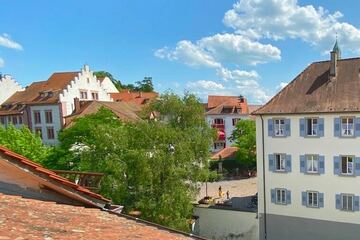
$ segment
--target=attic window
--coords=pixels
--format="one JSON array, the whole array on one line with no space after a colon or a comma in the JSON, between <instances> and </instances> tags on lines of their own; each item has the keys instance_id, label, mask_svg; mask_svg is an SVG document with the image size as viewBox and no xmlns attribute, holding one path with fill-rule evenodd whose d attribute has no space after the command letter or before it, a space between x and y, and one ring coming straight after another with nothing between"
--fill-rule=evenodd
<instances>
[{"instance_id":1,"label":"attic window","mask_svg":"<svg viewBox=\"0 0 360 240\"><path fill-rule=\"evenodd\" d=\"M222 113L227 114L228 113L232 113L232 109L234 108L228 107L223 107L222 112Z\"/></svg>"}]
</instances>

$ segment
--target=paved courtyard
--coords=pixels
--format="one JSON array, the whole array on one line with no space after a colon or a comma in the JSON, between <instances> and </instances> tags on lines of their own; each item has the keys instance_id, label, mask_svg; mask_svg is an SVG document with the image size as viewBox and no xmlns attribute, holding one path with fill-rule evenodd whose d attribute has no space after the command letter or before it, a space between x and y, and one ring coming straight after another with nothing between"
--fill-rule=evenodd
<instances>
[{"instance_id":1,"label":"paved courtyard","mask_svg":"<svg viewBox=\"0 0 360 240\"><path fill-rule=\"evenodd\" d=\"M254 178L238 180L231 180L208 183L208 195L214 197L212 198L217 198L218 196L218 189L220 185L223 193L223 197L225 200L226 196L226 192L229 191L230 193L230 198L233 197L238 197L251 196L257 193L257 179L256 177ZM203 198L206 194L206 190L205 183L203 183L201 187L200 193L197 198L197 200L199 200Z\"/></svg>"}]
</instances>

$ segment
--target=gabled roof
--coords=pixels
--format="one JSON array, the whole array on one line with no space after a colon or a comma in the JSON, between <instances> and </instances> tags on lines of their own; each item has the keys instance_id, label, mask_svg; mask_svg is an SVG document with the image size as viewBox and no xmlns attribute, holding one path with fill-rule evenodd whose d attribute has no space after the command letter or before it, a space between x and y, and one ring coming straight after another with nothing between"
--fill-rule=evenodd
<instances>
[{"instance_id":1,"label":"gabled roof","mask_svg":"<svg viewBox=\"0 0 360 240\"><path fill-rule=\"evenodd\" d=\"M130 218L121 214L110 213L99 209L81 207L23 198L19 196L13 196L5 195L0 193L0 239L94 239L92 240L114 239L124 240L129 239L160 240L165 240L196 239L187 234L143 221Z\"/></svg>"},{"instance_id":2,"label":"gabled roof","mask_svg":"<svg viewBox=\"0 0 360 240\"><path fill-rule=\"evenodd\" d=\"M214 153L211 157L212 160L218 160L222 159L223 160L233 158L236 156L236 152L240 149L237 147L225 147L225 148L216 153Z\"/></svg>"},{"instance_id":3,"label":"gabled roof","mask_svg":"<svg viewBox=\"0 0 360 240\"><path fill-rule=\"evenodd\" d=\"M76 200L80 201L83 199L85 204L92 206L99 206L111 201L102 196L93 192L70 181L69 180L58 175L54 172L45 168L38 164L0 145L0 161L6 161L4 157L9 160L11 164L27 174L30 174L31 176L35 176L40 179L42 179L49 183L48 188L51 188L56 185L58 187L56 191L60 189L67 197L74 196Z\"/></svg>"},{"instance_id":4,"label":"gabled roof","mask_svg":"<svg viewBox=\"0 0 360 240\"><path fill-rule=\"evenodd\" d=\"M360 112L360 58L353 58L349 59L343 59L337 61L336 77L330 77L329 73L330 65L330 61L314 62L302 72L290 83L284 88L265 105L253 113L254 115L269 114L286 114L309 113L347 112Z\"/></svg>"},{"instance_id":5,"label":"gabled roof","mask_svg":"<svg viewBox=\"0 0 360 240\"><path fill-rule=\"evenodd\" d=\"M112 111L116 115L117 115L119 119L126 121L138 121L142 119L137 115L141 110L140 106L134 103L128 102L113 102L93 101L80 101L80 109L76 110L73 114L65 117L65 123L67 128L72 125L75 118L81 117L86 115L96 113L102 106Z\"/></svg>"},{"instance_id":6,"label":"gabled roof","mask_svg":"<svg viewBox=\"0 0 360 240\"><path fill-rule=\"evenodd\" d=\"M110 94L114 101L121 102L131 102L135 103L139 105L143 105L148 103L148 102L157 98L159 94L156 92L131 92L128 90L124 90L118 93L112 93Z\"/></svg>"},{"instance_id":7,"label":"gabled roof","mask_svg":"<svg viewBox=\"0 0 360 240\"><path fill-rule=\"evenodd\" d=\"M245 98L243 98L243 102L240 102L239 96L219 96L209 95L208 97L207 110L206 114L223 114L223 109L226 108L233 108L241 109L241 112L236 112L234 113L241 114L248 114L248 109L247 102Z\"/></svg>"}]
</instances>

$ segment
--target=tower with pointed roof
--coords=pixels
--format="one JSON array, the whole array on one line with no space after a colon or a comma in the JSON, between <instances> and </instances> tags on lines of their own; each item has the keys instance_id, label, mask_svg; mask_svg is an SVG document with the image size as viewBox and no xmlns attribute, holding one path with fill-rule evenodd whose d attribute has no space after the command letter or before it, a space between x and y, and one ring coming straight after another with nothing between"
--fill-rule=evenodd
<instances>
[{"instance_id":1,"label":"tower with pointed roof","mask_svg":"<svg viewBox=\"0 0 360 240\"><path fill-rule=\"evenodd\" d=\"M337 56L337 60L340 60L341 58L341 50L338 43L338 40L336 39L333 49L332 53L333 52L335 52Z\"/></svg>"}]
</instances>

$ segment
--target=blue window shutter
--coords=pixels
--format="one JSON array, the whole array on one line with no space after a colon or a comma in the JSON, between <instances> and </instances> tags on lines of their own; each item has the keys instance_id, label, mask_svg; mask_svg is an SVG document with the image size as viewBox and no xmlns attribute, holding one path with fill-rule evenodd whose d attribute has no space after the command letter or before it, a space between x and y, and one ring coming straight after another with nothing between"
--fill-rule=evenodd
<instances>
[{"instance_id":1,"label":"blue window shutter","mask_svg":"<svg viewBox=\"0 0 360 240\"><path fill-rule=\"evenodd\" d=\"M273 123L273 119L268 119L268 136L271 137L274 135Z\"/></svg>"},{"instance_id":2,"label":"blue window shutter","mask_svg":"<svg viewBox=\"0 0 360 240\"><path fill-rule=\"evenodd\" d=\"M334 156L334 174L336 175L340 175L340 157L338 156Z\"/></svg>"},{"instance_id":3,"label":"blue window shutter","mask_svg":"<svg viewBox=\"0 0 360 240\"><path fill-rule=\"evenodd\" d=\"M355 118L355 136L360 136L360 118Z\"/></svg>"},{"instance_id":4,"label":"blue window shutter","mask_svg":"<svg viewBox=\"0 0 360 240\"><path fill-rule=\"evenodd\" d=\"M291 130L290 119L285 119L285 136L291 136Z\"/></svg>"},{"instance_id":5,"label":"blue window shutter","mask_svg":"<svg viewBox=\"0 0 360 240\"><path fill-rule=\"evenodd\" d=\"M276 196L275 189L271 189L271 202L274 203L275 203L275 198Z\"/></svg>"},{"instance_id":6,"label":"blue window shutter","mask_svg":"<svg viewBox=\"0 0 360 240\"><path fill-rule=\"evenodd\" d=\"M291 155L286 155L286 170L287 172L291 172L291 168L292 170L291 165Z\"/></svg>"},{"instance_id":7,"label":"blue window shutter","mask_svg":"<svg viewBox=\"0 0 360 240\"><path fill-rule=\"evenodd\" d=\"M319 207L322 208L324 207L324 193L318 193L318 197Z\"/></svg>"},{"instance_id":8,"label":"blue window shutter","mask_svg":"<svg viewBox=\"0 0 360 240\"><path fill-rule=\"evenodd\" d=\"M275 171L275 158L274 154L270 154L268 155L269 163L269 171Z\"/></svg>"},{"instance_id":9,"label":"blue window shutter","mask_svg":"<svg viewBox=\"0 0 360 240\"><path fill-rule=\"evenodd\" d=\"M325 172L325 165L324 167L325 161L325 157L322 155L320 155L319 158L319 167L318 165L319 172L320 174L324 174Z\"/></svg>"},{"instance_id":10,"label":"blue window shutter","mask_svg":"<svg viewBox=\"0 0 360 240\"><path fill-rule=\"evenodd\" d=\"M336 194L336 209L341 209L341 195L340 194Z\"/></svg>"},{"instance_id":11,"label":"blue window shutter","mask_svg":"<svg viewBox=\"0 0 360 240\"><path fill-rule=\"evenodd\" d=\"M302 118L300 120L300 136L304 137L305 135L305 120L306 119Z\"/></svg>"},{"instance_id":12,"label":"blue window shutter","mask_svg":"<svg viewBox=\"0 0 360 240\"><path fill-rule=\"evenodd\" d=\"M300 171L301 173L305 173L306 172L305 161L305 155L300 155Z\"/></svg>"},{"instance_id":13,"label":"blue window shutter","mask_svg":"<svg viewBox=\"0 0 360 240\"><path fill-rule=\"evenodd\" d=\"M360 176L360 157L355 157L355 165L354 170L355 168L355 174L356 176Z\"/></svg>"},{"instance_id":14,"label":"blue window shutter","mask_svg":"<svg viewBox=\"0 0 360 240\"><path fill-rule=\"evenodd\" d=\"M291 204L291 191L290 190L286 190L286 204Z\"/></svg>"},{"instance_id":15,"label":"blue window shutter","mask_svg":"<svg viewBox=\"0 0 360 240\"><path fill-rule=\"evenodd\" d=\"M319 118L318 121L319 122L318 125L318 135L319 137L323 137L324 135L324 118Z\"/></svg>"},{"instance_id":16,"label":"blue window shutter","mask_svg":"<svg viewBox=\"0 0 360 240\"><path fill-rule=\"evenodd\" d=\"M358 196L354 196L354 211L359 211L359 199L360 197Z\"/></svg>"},{"instance_id":17,"label":"blue window shutter","mask_svg":"<svg viewBox=\"0 0 360 240\"><path fill-rule=\"evenodd\" d=\"M334 118L334 135L335 137L339 137L341 136L340 131L340 118Z\"/></svg>"},{"instance_id":18,"label":"blue window shutter","mask_svg":"<svg viewBox=\"0 0 360 240\"><path fill-rule=\"evenodd\" d=\"M302 204L303 206L307 206L307 192L302 192Z\"/></svg>"}]
</instances>

